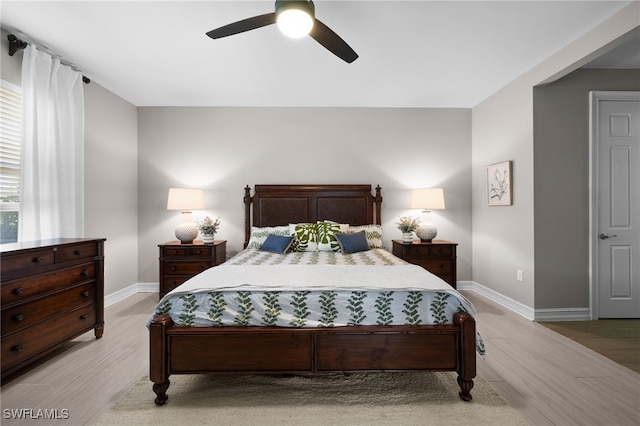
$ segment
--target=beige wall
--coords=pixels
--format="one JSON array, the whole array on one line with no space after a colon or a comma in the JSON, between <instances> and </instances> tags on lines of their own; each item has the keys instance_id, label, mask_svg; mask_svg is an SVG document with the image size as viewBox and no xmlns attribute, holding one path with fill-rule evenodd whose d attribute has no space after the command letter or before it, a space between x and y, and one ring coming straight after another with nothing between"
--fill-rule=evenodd
<instances>
[{"instance_id":1,"label":"beige wall","mask_svg":"<svg viewBox=\"0 0 640 426\"><path fill-rule=\"evenodd\" d=\"M333 108L139 108L139 238L140 280L144 283L158 281L158 244L175 239L173 232L180 219L179 213L166 210L167 188L174 186L205 188L206 211L194 213L194 217L206 214L220 216L222 223L218 237L228 240L228 255L241 250L244 237L243 187L264 184L363 183L382 186L384 198L382 216L385 245L390 248L390 240L401 236L394 223L403 214L420 214L409 210L411 188L423 186L442 186L445 191L446 210L433 212L439 229L439 237L459 243L458 262L458 279L471 279L470 109Z\"/></svg>"},{"instance_id":2,"label":"beige wall","mask_svg":"<svg viewBox=\"0 0 640 426\"><path fill-rule=\"evenodd\" d=\"M96 82L84 86L85 116L85 236L106 238L105 249L105 296L138 282L137 181L137 114L136 107L103 88ZM22 52L18 52L12 57L8 55L7 33L2 30L1 53L2 60L1 77L14 84L21 85L21 70Z\"/></svg>"},{"instance_id":3,"label":"beige wall","mask_svg":"<svg viewBox=\"0 0 640 426\"><path fill-rule=\"evenodd\" d=\"M580 69L546 87L534 88L534 160L536 172L534 181L535 205L535 274L536 278L535 305L539 309L562 308L581 308L589 306L589 191L589 90L640 90L640 70L614 70Z\"/></svg>"},{"instance_id":4,"label":"beige wall","mask_svg":"<svg viewBox=\"0 0 640 426\"><path fill-rule=\"evenodd\" d=\"M137 112L136 107L94 82L84 86L85 102L85 236L108 238L105 244L105 294L110 294L138 282L138 274L137 251L138 247L137 130Z\"/></svg>"}]
</instances>

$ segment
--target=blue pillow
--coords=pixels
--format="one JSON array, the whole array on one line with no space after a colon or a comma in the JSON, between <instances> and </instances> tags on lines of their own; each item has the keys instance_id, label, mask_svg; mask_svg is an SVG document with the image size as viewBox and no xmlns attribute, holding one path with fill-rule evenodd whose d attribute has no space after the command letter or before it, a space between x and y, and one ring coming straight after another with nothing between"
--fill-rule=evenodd
<instances>
[{"instance_id":1,"label":"blue pillow","mask_svg":"<svg viewBox=\"0 0 640 426\"><path fill-rule=\"evenodd\" d=\"M261 245L260 249L264 251L273 252L282 254L287 252L291 246L293 242L294 238L293 236L282 236L273 234L269 234L266 239Z\"/></svg>"},{"instance_id":2,"label":"blue pillow","mask_svg":"<svg viewBox=\"0 0 640 426\"><path fill-rule=\"evenodd\" d=\"M359 232L351 234L336 233L335 235L338 242L343 253L347 254L359 252L366 251L370 250L364 231Z\"/></svg>"}]
</instances>

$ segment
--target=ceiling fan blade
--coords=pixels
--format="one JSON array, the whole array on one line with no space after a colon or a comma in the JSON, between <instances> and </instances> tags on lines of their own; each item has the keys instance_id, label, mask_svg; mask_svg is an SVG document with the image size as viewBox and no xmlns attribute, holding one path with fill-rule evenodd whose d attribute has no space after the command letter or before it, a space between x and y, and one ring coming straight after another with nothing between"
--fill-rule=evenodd
<instances>
[{"instance_id":1,"label":"ceiling fan blade","mask_svg":"<svg viewBox=\"0 0 640 426\"><path fill-rule=\"evenodd\" d=\"M268 13L232 23L207 32L206 34L213 39L217 39L236 34L259 28L276 23L276 13Z\"/></svg>"},{"instance_id":2,"label":"ceiling fan blade","mask_svg":"<svg viewBox=\"0 0 640 426\"><path fill-rule=\"evenodd\" d=\"M317 19L315 19L314 25L309 35L327 49L348 63L351 63L358 58L358 54L339 36L327 26Z\"/></svg>"}]
</instances>

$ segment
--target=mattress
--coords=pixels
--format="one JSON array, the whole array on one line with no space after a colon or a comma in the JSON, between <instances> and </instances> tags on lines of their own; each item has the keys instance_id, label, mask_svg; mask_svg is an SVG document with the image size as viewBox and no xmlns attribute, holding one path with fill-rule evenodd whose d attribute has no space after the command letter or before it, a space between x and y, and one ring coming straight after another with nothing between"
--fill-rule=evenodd
<instances>
[{"instance_id":1,"label":"mattress","mask_svg":"<svg viewBox=\"0 0 640 426\"><path fill-rule=\"evenodd\" d=\"M285 254L272 253L254 249L246 249L219 266L205 270L163 297L154 310L154 314L169 314L176 326L210 327L221 326L333 327L367 325L405 325L452 324L454 315L459 312L467 312L475 317L476 312L471 302L440 278L418 266L410 264L380 248L352 254L344 254L337 252L300 252ZM477 334L477 350L484 356L484 346L481 339Z\"/></svg>"}]
</instances>

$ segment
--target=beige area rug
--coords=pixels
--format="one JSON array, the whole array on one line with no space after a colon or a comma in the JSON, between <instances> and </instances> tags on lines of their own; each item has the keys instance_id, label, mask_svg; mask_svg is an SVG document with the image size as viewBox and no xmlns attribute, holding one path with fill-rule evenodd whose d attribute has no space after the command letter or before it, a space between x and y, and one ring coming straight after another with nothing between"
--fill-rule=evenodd
<instances>
[{"instance_id":1,"label":"beige area rug","mask_svg":"<svg viewBox=\"0 0 640 426\"><path fill-rule=\"evenodd\" d=\"M521 425L528 424L499 395L486 381L476 377L472 402L465 402L459 399L455 373L381 373L319 376L238 376L176 375L170 378L171 384L168 390L169 399L164 406L155 406L151 382L146 377L129 391L112 409L101 416L97 425L330 425Z\"/></svg>"}]
</instances>

